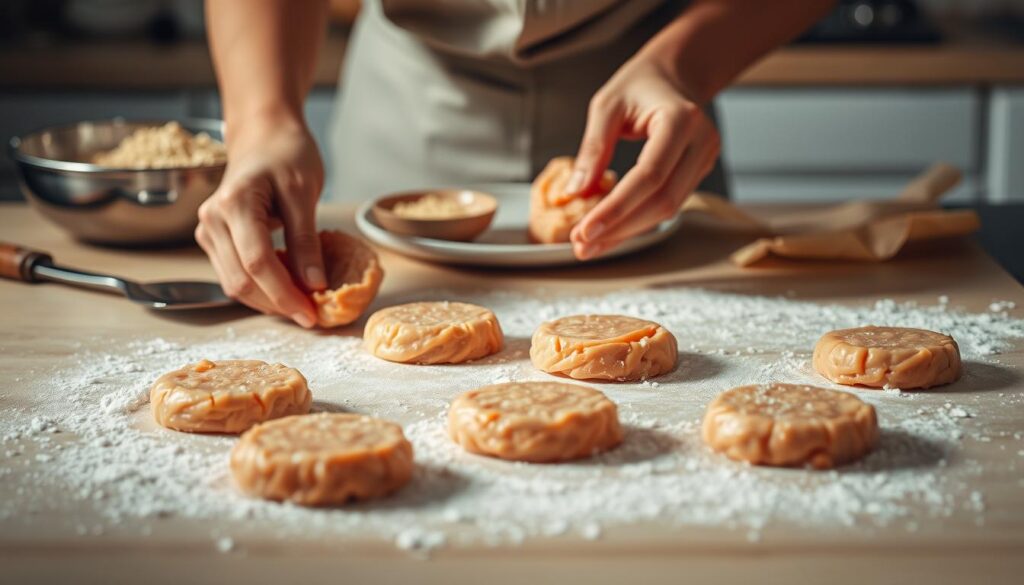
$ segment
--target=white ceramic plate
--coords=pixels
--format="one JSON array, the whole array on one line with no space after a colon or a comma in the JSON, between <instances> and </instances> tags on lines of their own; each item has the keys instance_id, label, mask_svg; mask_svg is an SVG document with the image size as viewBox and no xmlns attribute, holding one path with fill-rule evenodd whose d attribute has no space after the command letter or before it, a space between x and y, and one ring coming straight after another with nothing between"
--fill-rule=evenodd
<instances>
[{"instance_id":1,"label":"white ceramic plate","mask_svg":"<svg viewBox=\"0 0 1024 585\"><path fill-rule=\"evenodd\" d=\"M489 229L473 242L459 242L400 235L388 231L376 223L371 212L373 201L366 201L357 211L355 223L364 236L374 243L401 254L420 259L442 263L487 266L548 266L576 264L581 262L573 255L571 244L531 244L527 237L527 227L530 185L526 183L497 183L470 187L494 195L499 204L495 218ZM655 229L626 241L616 248L607 252L603 258L618 256L651 246L668 238L679 227L681 215L663 222Z\"/></svg>"}]
</instances>

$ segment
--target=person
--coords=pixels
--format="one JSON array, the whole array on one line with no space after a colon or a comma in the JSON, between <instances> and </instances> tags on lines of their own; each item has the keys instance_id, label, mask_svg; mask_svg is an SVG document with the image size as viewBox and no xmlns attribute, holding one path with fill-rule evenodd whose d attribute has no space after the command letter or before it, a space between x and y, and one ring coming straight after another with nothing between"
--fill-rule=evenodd
<instances>
[{"instance_id":1,"label":"person","mask_svg":"<svg viewBox=\"0 0 1024 585\"><path fill-rule=\"evenodd\" d=\"M523 0L365 0L348 46L333 134L334 193L362 199L405 188L531 179L551 157L577 152L569 189L583 193L595 185L607 167L624 171L617 186L572 230L573 252L581 259L593 258L676 213L683 199L707 177L721 182L720 140L707 106L745 67L822 18L833 0ZM222 99L229 164L219 188L200 209L196 237L229 295L262 312L287 316L303 327L314 327L315 312L307 292L326 288L314 211L324 183L324 165L302 113L326 27L328 4L320 0L207 0L207 29ZM270 233L282 226L293 276L273 251Z\"/></svg>"}]
</instances>

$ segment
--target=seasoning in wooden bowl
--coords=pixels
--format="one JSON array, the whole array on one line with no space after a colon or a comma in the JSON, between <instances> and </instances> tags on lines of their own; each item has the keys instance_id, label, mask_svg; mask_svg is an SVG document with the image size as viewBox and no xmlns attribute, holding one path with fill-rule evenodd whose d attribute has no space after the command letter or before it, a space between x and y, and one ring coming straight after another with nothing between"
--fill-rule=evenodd
<instances>
[{"instance_id":1,"label":"seasoning in wooden bowl","mask_svg":"<svg viewBox=\"0 0 1024 585\"><path fill-rule=\"evenodd\" d=\"M372 210L374 219L384 228L394 233L402 235L456 241L471 241L480 235L490 226L497 208L497 201L492 195L472 190L451 189L409 192L385 196L376 201Z\"/></svg>"}]
</instances>

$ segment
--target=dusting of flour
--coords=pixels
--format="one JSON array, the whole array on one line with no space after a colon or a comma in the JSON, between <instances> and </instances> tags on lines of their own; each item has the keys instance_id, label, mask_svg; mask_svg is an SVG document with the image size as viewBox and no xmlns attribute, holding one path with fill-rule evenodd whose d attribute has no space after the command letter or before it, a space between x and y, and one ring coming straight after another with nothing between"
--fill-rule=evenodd
<instances>
[{"instance_id":1,"label":"dusting of flour","mask_svg":"<svg viewBox=\"0 0 1024 585\"><path fill-rule=\"evenodd\" d=\"M274 329L239 333L228 327L194 340L139 337L125 346L78 354L17 383L30 386L36 402L13 407L0 396L0 481L13 482L16 497L0 503L0 530L17 530L41 511L64 513L71 533L86 536L129 525L142 538L171 521L216 520L209 544L226 554L236 549L253 526L270 526L284 539L378 535L409 551L482 543L503 544L574 534L592 541L629 524L723 527L755 542L774 527L805 526L831 530L866 531L895 524L913 532L924 522L968 512L984 523L986 495L970 486L982 471L980 463L962 456L964 441L993 439L976 406L980 400L1021 401L1020 391L1007 388L1016 375L998 363L998 354L1024 338L1024 321L1007 315L1013 304L994 303L988 312L975 314L954 310L944 296L928 307L883 300L853 307L680 288L626 291L601 296L536 298L513 293L434 291L399 300L460 300L488 306L497 314L508 339L506 349L492 357L464 365L418 367L379 361L361 350L359 336ZM399 421L414 445L418 467L412 483L391 499L332 509L311 509L244 498L232 488L226 462L233 437L181 434L154 426L148 411L148 385L164 371L201 359L262 359L296 367L308 377L316 410L360 412ZM706 452L698 435L703 408L720 391L743 384L778 381L833 386L813 373L808 362L815 340L827 330L868 324L921 327L950 334L959 342L967 370L965 377L944 392L852 391L878 407L882 432L880 447L864 461L834 471L752 468ZM575 313L617 313L658 321L679 338L679 369L658 379L632 384L593 384L618 403L626 434L622 447L590 460L560 465L517 464L465 454L445 436L444 417L448 402L461 391L495 382L551 379L528 363L529 336L540 321ZM85 508L94 516L75 517Z\"/></svg>"}]
</instances>

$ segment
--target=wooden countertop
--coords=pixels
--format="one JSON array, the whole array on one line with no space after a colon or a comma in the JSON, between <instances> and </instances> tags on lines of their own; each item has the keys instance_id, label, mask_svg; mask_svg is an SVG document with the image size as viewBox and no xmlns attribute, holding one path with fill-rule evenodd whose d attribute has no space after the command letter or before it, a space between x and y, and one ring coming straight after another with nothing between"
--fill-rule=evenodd
<instances>
[{"instance_id":1,"label":"wooden countertop","mask_svg":"<svg viewBox=\"0 0 1024 585\"><path fill-rule=\"evenodd\" d=\"M354 584L386 579L395 582L449 583L484 574L488 582L574 580L595 584L641 578L643 583L678 582L680 575L706 580L792 583L820 582L823 575L836 582L1018 582L1024 562L1024 490L1010 469L1017 469L1019 440L996 437L984 442L965 438L960 452L983 463L985 469L971 481L984 490L992 521L980 527L971 516L958 515L925 524L914 535L896 526L876 530L868 537L795 528L756 544L740 533L696 527L657 529L640 525L610 532L597 543L576 539L526 542L518 547L474 547L443 549L429 562L413 560L386 543L323 541L316 546L291 545L255 528L243 540L243 552L225 556L206 543L216 522L169 518L152 536L140 537L129 520L112 534L94 538L75 537L70 519L46 507L29 516L0 518L0 566L11 582L110 582L137 580L174 583L225 580L335 582L340 574ZM941 293L971 311L984 311L994 299L1015 301L1014 317L1024 317L1024 290L972 242L960 241L911 250L884 264L772 263L750 271L736 268L725 258L744 238L689 219L672 239L647 254L568 269L506 271L433 266L383 252L382 259L387 275L380 296L383 301L429 287L483 287L530 292L540 287L598 293L626 288L695 286L754 295L780 295L820 302L864 305L882 297L931 303ZM99 336L115 346L136 334L203 340L230 326L239 331L294 333L294 327L280 320L233 308L214 316L178 317L136 309L117 297L50 284L30 285L0 280L0 380L4 380L0 411L17 403L23 384L46 374L45 364L74 358L76 344ZM142 279L211 278L211 269L198 249L127 251L79 245L20 204L0 204L0 233L4 239L51 252L61 263ZM1014 383L999 392L1023 397L1024 347L1000 355L1000 362L1017 373ZM351 227L351 208L327 206L320 211L321 227ZM951 389L939 399L972 399L980 417L985 404L996 406L994 395ZM1024 422L1024 400L1001 401L1001 416ZM0 499L22 498L0 483ZM51 494L53 502L63 502L63 494Z\"/></svg>"},{"instance_id":2,"label":"wooden countertop","mask_svg":"<svg viewBox=\"0 0 1024 585\"><path fill-rule=\"evenodd\" d=\"M744 73L737 82L737 86L856 86L889 85L911 86L1024 84L1024 44L992 41L964 35L954 35L946 42L935 45L798 45L785 47L767 56ZM208 51L204 42L194 40L164 47L141 41L115 41L77 42L40 48L0 48L0 88L19 89L171 90L212 88L216 83ZM347 41L347 32L340 30L329 36L316 70L315 83L319 86L337 86Z\"/></svg>"}]
</instances>

